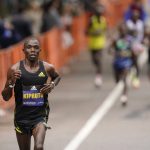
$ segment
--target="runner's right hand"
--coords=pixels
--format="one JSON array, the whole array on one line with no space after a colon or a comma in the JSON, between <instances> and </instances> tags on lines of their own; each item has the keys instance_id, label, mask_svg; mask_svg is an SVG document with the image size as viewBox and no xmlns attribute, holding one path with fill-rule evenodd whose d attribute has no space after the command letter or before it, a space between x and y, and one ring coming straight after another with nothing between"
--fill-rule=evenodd
<instances>
[{"instance_id":1,"label":"runner's right hand","mask_svg":"<svg viewBox=\"0 0 150 150\"><path fill-rule=\"evenodd\" d=\"M21 75L21 70L12 70L10 78L10 81L9 81L12 85L15 84L17 79L20 79Z\"/></svg>"}]
</instances>

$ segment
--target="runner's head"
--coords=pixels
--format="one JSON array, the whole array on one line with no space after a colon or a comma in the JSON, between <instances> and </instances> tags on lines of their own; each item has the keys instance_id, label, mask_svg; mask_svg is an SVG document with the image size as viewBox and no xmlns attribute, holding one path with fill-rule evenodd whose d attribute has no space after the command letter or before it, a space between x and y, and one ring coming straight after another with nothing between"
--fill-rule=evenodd
<instances>
[{"instance_id":1,"label":"runner's head","mask_svg":"<svg viewBox=\"0 0 150 150\"><path fill-rule=\"evenodd\" d=\"M25 55L25 58L28 59L28 60L34 62L32 61L37 61L39 57L39 54L41 50L39 41L35 38L33 37L29 39L28 39L24 42L24 46L23 50Z\"/></svg>"}]
</instances>

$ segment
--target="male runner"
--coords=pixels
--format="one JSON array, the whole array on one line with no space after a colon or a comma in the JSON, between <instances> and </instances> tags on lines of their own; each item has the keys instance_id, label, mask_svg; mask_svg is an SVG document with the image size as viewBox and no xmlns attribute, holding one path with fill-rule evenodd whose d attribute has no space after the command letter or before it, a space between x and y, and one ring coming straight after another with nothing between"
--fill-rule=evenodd
<instances>
[{"instance_id":1,"label":"male runner","mask_svg":"<svg viewBox=\"0 0 150 150\"><path fill-rule=\"evenodd\" d=\"M43 147L46 131L48 127L47 124L49 112L48 95L52 90L56 86L60 80L60 75L56 72L54 66L46 62L39 60L39 54L41 50L39 41L35 38L32 38L25 41L23 50L25 57L24 59L18 62L11 67L8 71L7 76L7 80L4 88L2 92L3 100L7 101L11 98L13 93L14 88L15 100L15 105L14 122L16 133L18 143L20 150L30 150L31 142L31 137L33 134L34 142L34 150L43 150Z\"/></svg>"},{"instance_id":2,"label":"male runner","mask_svg":"<svg viewBox=\"0 0 150 150\"><path fill-rule=\"evenodd\" d=\"M94 82L96 87L101 87L102 85L102 52L105 47L106 39L106 35L107 23L105 18L102 12L102 10L101 5L96 2L95 5L95 11L91 17L89 23L87 31L89 40L88 44L92 60L94 66L96 70L96 75L95 80Z\"/></svg>"}]
</instances>

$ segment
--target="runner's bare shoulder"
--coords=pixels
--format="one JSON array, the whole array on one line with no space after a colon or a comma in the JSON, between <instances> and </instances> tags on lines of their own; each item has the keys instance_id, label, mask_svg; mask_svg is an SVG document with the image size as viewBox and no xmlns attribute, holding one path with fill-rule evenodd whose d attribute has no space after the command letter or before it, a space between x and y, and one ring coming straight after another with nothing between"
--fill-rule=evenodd
<instances>
[{"instance_id":1,"label":"runner's bare shoulder","mask_svg":"<svg viewBox=\"0 0 150 150\"><path fill-rule=\"evenodd\" d=\"M43 62L43 63L45 70L49 72L49 71L54 69L54 65L48 63L44 61Z\"/></svg>"}]
</instances>

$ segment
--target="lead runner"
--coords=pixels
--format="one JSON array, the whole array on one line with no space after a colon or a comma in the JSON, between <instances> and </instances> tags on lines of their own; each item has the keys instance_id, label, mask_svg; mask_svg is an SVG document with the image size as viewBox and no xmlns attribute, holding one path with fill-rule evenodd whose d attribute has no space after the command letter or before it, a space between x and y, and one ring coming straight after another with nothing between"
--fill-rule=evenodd
<instances>
[{"instance_id":1,"label":"lead runner","mask_svg":"<svg viewBox=\"0 0 150 150\"><path fill-rule=\"evenodd\" d=\"M23 50L25 57L24 59L11 66L7 73L7 78L4 89L3 88L2 95L4 100L7 101L12 97L14 88L15 102L14 125L15 126L16 134L17 139L20 150L30 150L31 144L31 137L33 134L34 142L34 150L44 150L44 142L46 131L48 127L47 124L49 112L48 93L50 93L59 82L60 80L60 75L56 71L53 65L50 64L39 59L39 54L41 50L39 41L33 37L28 39L24 42L24 46Z\"/></svg>"}]
</instances>

